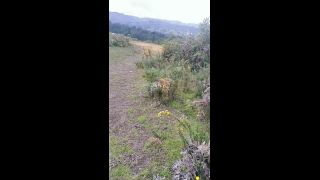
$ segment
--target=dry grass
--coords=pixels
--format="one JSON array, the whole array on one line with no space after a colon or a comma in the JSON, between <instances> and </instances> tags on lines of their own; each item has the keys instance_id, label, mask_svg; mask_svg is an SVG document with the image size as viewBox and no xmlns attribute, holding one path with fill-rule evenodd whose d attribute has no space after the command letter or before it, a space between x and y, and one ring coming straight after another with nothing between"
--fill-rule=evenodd
<instances>
[{"instance_id":1,"label":"dry grass","mask_svg":"<svg viewBox=\"0 0 320 180\"><path fill-rule=\"evenodd\" d=\"M130 43L138 46L142 48L150 49L153 54L155 54L163 52L163 47L160 45L155 44L151 43L149 43L138 41L130 41Z\"/></svg>"}]
</instances>

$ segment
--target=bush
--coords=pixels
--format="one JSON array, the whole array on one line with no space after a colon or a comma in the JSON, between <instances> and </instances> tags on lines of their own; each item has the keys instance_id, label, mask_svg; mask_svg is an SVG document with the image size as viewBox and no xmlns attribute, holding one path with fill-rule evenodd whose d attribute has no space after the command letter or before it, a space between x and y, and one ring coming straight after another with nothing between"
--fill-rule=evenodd
<instances>
[{"instance_id":1,"label":"bush","mask_svg":"<svg viewBox=\"0 0 320 180\"><path fill-rule=\"evenodd\" d=\"M188 63L191 67L192 71L197 71L207 66L210 62L210 18L206 18L200 25L200 33L197 37L190 36L170 41L166 42L164 45L163 58L168 61L175 62L179 62Z\"/></svg>"},{"instance_id":2,"label":"bush","mask_svg":"<svg viewBox=\"0 0 320 180\"><path fill-rule=\"evenodd\" d=\"M209 62L210 58L210 46L209 44L205 44L201 38L187 37L181 41L175 42L168 42L168 43L164 45L164 50L163 55L164 59L165 59L172 62L181 62L186 63L190 65L193 71L197 71L202 68L206 66Z\"/></svg>"},{"instance_id":3,"label":"bush","mask_svg":"<svg viewBox=\"0 0 320 180\"><path fill-rule=\"evenodd\" d=\"M173 174L173 178L174 180L185 179L193 179L197 176L202 180L209 180L210 178L210 144L202 143L203 144L197 143L192 143L194 144L189 144L186 149L182 152L183 156L182 159L179 160L174 163L172 168Z\"/></svg>"},{"instance_id":4,"label":"bush","mask_svg":"<svg viewBox=\"0 0 320 180\"><path fill-rule=\"evenodd\" d=\"M163 58L166 60L170 60L168 61L173 60L173 61L179 58L176 56L178 56L180 51L179 42L173 41L169 41L171 42L167 42L164 44L163 53Z\"/></svg>"},{"instance_id":5,"label":"bush","mask_svg":"<svg viewBox=\"0 0 320 180\"><path fill-rule=\"evenodd\" d=\"M125 36L118 34L113 33L109 33L109 46L121 47L125 47L129 46L129 38Z\"/></svg>"},{"instance_id":6,"label":"bush","mask_svg":"<svg viewBox=\"0 0 320 180\"><path fill-rule=\"evenodd\" d=\"M161 87L160 83L156 82L153 82L152 84L151 82L148 88L149 96L152 98L159 98L161 95Z\"/></svg>"},{"instance_id":7,"label":"bush","mask_svg":"<svg viewBox=\"0 0 320 180\"><path fill-rule=\"evenodd\" d=\"M162 78L150 84L148 90L150 97L158 99L162 103L167 104L173 100L175 96L176 86L175 82L171 79L167 78Z\"/></svg>"}]
</instances>

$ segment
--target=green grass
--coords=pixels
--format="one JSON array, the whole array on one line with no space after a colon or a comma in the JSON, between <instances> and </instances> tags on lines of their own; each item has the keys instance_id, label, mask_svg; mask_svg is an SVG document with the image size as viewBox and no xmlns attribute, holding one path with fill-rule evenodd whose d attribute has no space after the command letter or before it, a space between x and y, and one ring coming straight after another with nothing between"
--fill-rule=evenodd
<instances>
[{"instance_id":1,"label":"green grass","mask_svg":"<svg viewBox=\"0 0 320 180\"><path fill-rule=\"evenodd\" d=\"M144 124L146 122L147 118L145 115L142 115L138 117L138 121L142 124Z\"/></svg>"},{"instance_id":2,"label":"green grass","mask_svg":"<svg viewBox=\"0 0 320 180\"><path fill-rule=\"evenodd\" d=\"M168 163L170 167L171 167L174 162L174 161L178 160L181 156L180 152L183 147L183 143L181 139L177 136L173 138L169 138L165 140L164 139L163 146L165 151L167 163Z\"/></svg>"},{"instance_id":3,"label":"green grass","mask_svg":"<svg viewBox=\"0 0 320 180\"><path fill-rule=\"evenodd\" d=\"M160 129L161 125L159 126L154 126L153 129L153 137L156 137L160 139L162 143L159 147L159 145L151 145L150 143L146 142L144 147L144 151L154 153L153 160L154 162L147 166L149 168L141 173L146 177L149 178L153 175L159 174L162 177L171 178L170 170L172 166L175 161L181 158L181 153L180 155L181 150L183 147L183 143L178 134L175 127L173 126L168 126L166 130L162 130ZM168 120L169 119L163 119L160 121L164 122ZM164 163L161 161L165 161Z\"/></svg>"},{"instance_id":4,"label":"green grass","mask_svg":"<svg viewBox=\"0 0 320 180\"><path fill-rule=\"evenodd\" d=\"M133 179L131 178L132 176L132 172L130 168L128 166L124 165L120 164L122 165L119 165L115 167L110 171L110 175L112 178L127 179Z\"/></svg>"},{"instance_id":5,"label":"green grass","mask_svg":"<svg viewBox=\"0 0 320 180\"><path fill-rule=\"evenodd\" d=\"M112 136L109 135L109 146L110 156L114 158L116 158L120 156L120 155L133 153L133 152L132 148L128 145L126 143L125 139L123 139L118 137Z\"/></svg>"},{"instance_id":6,"label":"green grass","mask_svg":"<svg viewBox=\"0 0 320 180\"><path fill-rule=\"evenodd\" d=\"M191 92L193 91L189 92L185 92L181 94L181 97L184 99L190 100L195 99L197 95L196 92Z\"/></svg>"},{"instance_id":7,"label":"green grass","mask_svg":"<svg viewBox=\"0 0 320 180\"><path fill-rule=\"evenodd\" d=\"M110 158L118 158L122 155L126 154L130 154L134 152L133 151L132 148L128 145L126 143L126 139L113 136L109 136L109 154ZM131 179L132 175L132 171L131 171L130 167L127 166L122 164L120 164L110 170L110 175L112 178L113 179Z\"/></svg>"},{"instance_id":8,"label":"green grass","mask_svg":"<svg viewBox=\"0 0 320 180\"><path fill-rule=\"evenodd\" d=\"M174 162L181 158L181 151L184 147L184 144L178 133L177 129L178 125L172 125L172 123L168 123L170 117L166 117L158 119L159 123L157 124L153 124L149 121L145 121L144 125L150 129L153 137L159 138L162 142L160 146L146 142L144 145L144 152L152 154L152 161L148 164L144 170L142 170L138 176L138 179L152 179L153 175L159 175L162 177L171 178L170 170ZM187 120L191 126L193 133L194 137L200 141L205 140L207 143L210 135L209 130L209 126L203 122L199 121L200 120L190 118L190 116L186 116L189 118ZM185 108L184 104L177 101L174 101L170 104L176 108ZM144 114L137 119L144 120ZM175 121L174 119L170 119L171 122ZM191 109L188 110L191 112ZM166 129L163 128L166 127Z\"/></svg>"},{"instance_id":9,"label":"green grass","mask_svg":"<svg viewBox=\"0 0 320 180\"><path fill-rule=\"evenodd\" d=\"M170 126L168 122L170 117L167 118L163 118L159 119L158 118L159 124L154 124L149 121L144 121L144 125L151 131L151 137L155 137L161 139L161 144L151 144L149 141L145 142L143 149L145 153L149 153L152 158L151 162L147 165L145 169L142 170L138 176L138 179L152 179L154 175L159 175L162 177L166 177L167 180L171 178L170 170L174 162L182 157L180 153L183 147L183 143L179 136L178 131L176 131L176 127L171 124ZM142 120L146 119L144 114L137 119ZM171 119L171 123L175 120Z\"/></svg>"},{"instance_id":10,"label":"green grass","mask_svg":"<svg viewBox=\"0 0 320 180\"><path fill-rule=\"evenodd\" d=\"M145 169L142 170L138 176L137 180L138 179L153 179L153 176L158 174L159 176L164 177L167 179L170 179L171 177L170 171L170 167L164 166L166 165L160 165L162 164L155 160L154 160L148 164Z\"/></svg>"},{"instance_id":11,"label":"green grass","mask_svg":"<svg viewBox=\"0 0 320 180\"><path fill-rule=\"evenodd\" d=\"M202 142L204 141L208 143L210 138L210 125L208 123L197 121L191 120L187 121L190 123L193 133L194 137L194 140L196 140L200 142Z\"/></svg>"},{"instance_id":12,"label":"green grass","mask_svg":"<svg viewBox=\"0 0 320 180\"><path fill-rule=\"evenodd\" d=\"M186 116L192 119L197 119L197 113L195 109L191 104L191 102L188 98L187 100L184 101L186 102L183 102L175 100L171 102L170 106L173 108L183 112Z\"/></svg>"},{"instance_id":13,"label":"green grass","mask_svg":"<svg viewBox=\"0 0 320 180\"><path fill-rule=\"evenodd\" d=\"M176 109L180 109L182 106L183 105L179 102L175 100L174 99L171 103L171 107Z\"/></svg>"},{"instance_id":14,"label":"green grass","mask_svg":"<svg viewBox=\"0 0 320 180\"><path fill-rule=\"evenodd\" d=\"M141 115L137 117L136 117L135 121L139 123L140 126L144 127L144 129L151 132L152 128L154 128L155 125L150 121L150 119L151 121L150 116L147 108L146 110L146 107L140 107L138 108L137 106L136 111L137 112L144 113L146 113Z\"/></svg>"},{"instance_id":15,"label":"green grass","mask_svg":"<svg viewBox=\"0 0 320 180\"><path fill-rule=\"evenodd\" d=\"M160 76L160 70L159 70L155 68L149 68L151 69L146 69L144 76L144 79L145 77L147 81L152 82L156 81Z\"/></svg>"},{"instance_id":16,"label":"green grass","mask_svg":"<svg viewBox=\"0 0 320 180\"><path fill-rule=\"evenodd\" d=\"M154 174L157 173L157 167L160 167L154 162L150 162L146 167L146 168L142 170L138 176L137 180L138 179L152 179Z\"/></svg>"}]
</instances>

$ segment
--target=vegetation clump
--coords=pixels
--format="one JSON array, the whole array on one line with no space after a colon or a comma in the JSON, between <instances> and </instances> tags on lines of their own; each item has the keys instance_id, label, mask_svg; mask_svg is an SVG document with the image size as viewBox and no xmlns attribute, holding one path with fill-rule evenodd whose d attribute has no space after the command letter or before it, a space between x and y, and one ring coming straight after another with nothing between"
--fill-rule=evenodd
<instances>
[{"instance_id":1,"label":"vegetation clump","mask_svg":"<svg viewBox=\"0 0 320 180\"><path fill-rule=\"evenodd\" d=\"M125 47L129 46L129 38L125 36L118 34L113 33L109 33L109 47Z\"/></svg>"},{"instance_id":2,"label":"vegetation clump","mask_svg":"<svg viewBox=\"0 0 320 180\"><path fill-rule=\"evenodd\" d=\"M202 98L193 102L197 108L198 112L198 116L200 120L209 120L210 118L210 80L208 79L204 85L205 89L202 93Z\"/></svg>"},{"instance_id":3,"label":"vegetation clump","mask_svg":"<svg viewBox=\"0 0 320 180\"><path fill-rule=\"evenodd\" d=\"M179 160L175 162L172 168L173 174L173 178L174 180L187 179L194 179L195 177L199 177L199 179L208 180L210 179L210 143L208 144L204 143L200 144L199 143L196 143L188 145L182 153L183 157Z\"/></svg>"},{"instance_id":4,"label":"vegetation clump","mask_svg":"<svg viewBox=\"0 0 320 180\"><path fill-rule=\"evenodd\" d=\"M160 79L152 83L150 83L148 91L149 91L149 93L150 97L155 98L159 100L163 103L166 104L174 99L174 96L176 88L175 84L173 80L169 78L160 78Z\"/></svg>"}]
</instances>

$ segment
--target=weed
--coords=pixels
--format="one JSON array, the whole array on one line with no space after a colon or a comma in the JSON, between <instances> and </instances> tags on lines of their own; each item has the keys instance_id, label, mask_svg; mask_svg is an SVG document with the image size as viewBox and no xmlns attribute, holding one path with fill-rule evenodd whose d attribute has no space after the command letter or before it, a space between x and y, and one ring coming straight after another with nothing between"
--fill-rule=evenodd
<instances>
[{"instance_id":1,"label":"weed","mask_svg":"<svg viewBox=\"0 0 320 180\"><path fill-rule=\"evenodd\" d=\"M144 68L144 65L142 61L139 61L135 63L137 68L142 69Z\"/></svg>"},{"instance_id":2,"label":"weed","mask_svg":"<svg viewBox=\"0 0 320 180\"><path fill-rule=\"evenodd\" d=\"M138 117L138 121L142 124L145 123L145 122L147 119L145 115L142 115Z\"/></svg>"}]
</instances>

